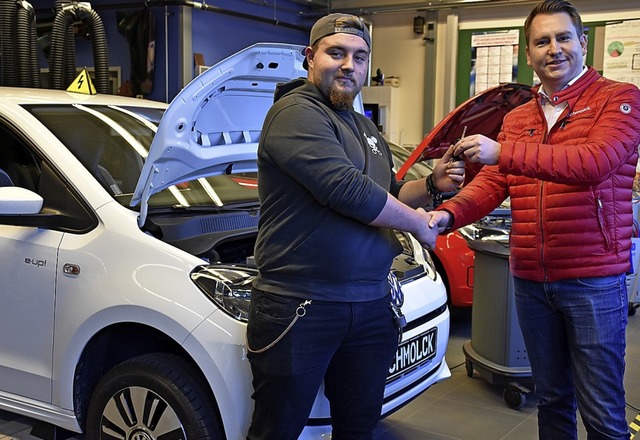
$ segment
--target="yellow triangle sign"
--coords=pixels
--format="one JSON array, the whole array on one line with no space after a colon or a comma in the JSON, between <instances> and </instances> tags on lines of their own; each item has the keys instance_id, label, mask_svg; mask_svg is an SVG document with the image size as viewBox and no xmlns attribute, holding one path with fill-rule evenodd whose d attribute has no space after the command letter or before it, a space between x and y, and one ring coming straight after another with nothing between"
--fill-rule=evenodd
<instances>
[{"instance_id":1,"label":"yellow triangle sign","mask_svg":"<svg viewBox=\"0 0 640 440\"><path fill-rule=\"evenodd\" d=\"M85 67L72 83L66 90L68 92L78 93L85 94L93 95L98 94L93 84L89 74Z\"/></svg>"}]
</instances>

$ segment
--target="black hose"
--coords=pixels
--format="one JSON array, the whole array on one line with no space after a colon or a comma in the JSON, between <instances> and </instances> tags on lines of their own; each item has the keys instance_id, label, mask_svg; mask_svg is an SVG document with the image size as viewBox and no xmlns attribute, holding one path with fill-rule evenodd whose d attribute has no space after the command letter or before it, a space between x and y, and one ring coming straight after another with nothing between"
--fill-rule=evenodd
<instances>
[{"instance_id":1,"label":"black hose","mask_svg":"<svg viewBox=\"0 0 640 440\"><path fill-rule=\"evenodd\" d=\"M17 85L16 65L15 42L14 29L15 31L16 5L15 0L0 0L0 85L7 86L13 86Z\"/></svg>"},{"instance_id":2,"label":"black hose","mask_svg":"<svg viewBox=\"0 0 640 440\"><path fill-rule=\"evenodd\" d=\"M17 85L21 87L35 87L34 80L39 77L39 66L37 62L37 52L34 52L32 47L33 35L35 31L35 11L31 5L25 1L18 1L17 6L15 25L15 37L16 63ZM36 62L32 62L35 56Z\"/></svg>"},{"instance_id":3,"label":"black hose","mask_svg":"<svg viewBox=\"0 0 640 440\"><path fill-rule=\"evenodd\" d=\"M63 76L63 84L62 88L65 89L74 81L77 76L76 67L76 54L75 37L73 27L70 25L66 30L64 38L64 48L62 72ZM71 24L77 20L74 19Z\"/></svg>"},{"instance_id":4,"label":"black hose","mask_svg":"<svg viewBox=\"0 0 640 440\"><path fill-rule=\"evenodd\" d=\"M51 34L50 72L51 78L51 87L55 89L65 89L73 82L77 75L75 61L75 44L71 30L71 25L75 22L80 21L87 26L92 43L94 61L95 77L94 83L97 92L106 94L110 93L109 69L106 33L102 21L97 12L81 4L74 3L69 6L61 7L57 10Z\"/></svg>"},{"instance_id":5,"label":"black hose","mask_svg":"<svg viewBox=\"0 0 640 440\"><path fill-rule=\"evenodd\" d=\"M68 36L71 24L75 21L75 15L71 9L67 8L60 8L56 14L51 32L51 46L49 58L50 74L50 85L52 89L66 89L70 83L67 84L68 79L64 77L65 61L65 53L75 49L75 44L67 44ZM73 50L74 58L73 62L75 63L75 50Z\"/></svg>"},{"instance_id":6,"label":"black hose","mask_svg":"<svg viewBox=\"0 0 640 440\"><path fill-rule=\"evenodd\" d=\"M91 38L93 51L95 75L95 86L98 93L110 94L111 90L109 78L109 66L106 34L103 23L101 19L95 10L91 10L89 16L83 21L88 27Z\"/></svg>"},{"instance_id":7,"label":"black hose","mask_svg":"<svg viewBox=\"0 0 640 440\"><path fill-rule=\"evenodd\" d=\"M38 44L38 39L36 21L35 10L32 9L32 17L29 24L30 30L30 60L32 81L31 82L31 86L37 88L41 88L40 65L39 61Z\"/></svg>"}]
</instances>

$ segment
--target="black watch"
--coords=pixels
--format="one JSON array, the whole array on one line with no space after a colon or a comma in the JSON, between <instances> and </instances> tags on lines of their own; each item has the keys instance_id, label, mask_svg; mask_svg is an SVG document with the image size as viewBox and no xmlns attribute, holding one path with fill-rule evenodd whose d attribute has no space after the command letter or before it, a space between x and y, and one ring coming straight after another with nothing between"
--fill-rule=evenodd
<instances>
[{"instance_id":1,"label":"black watch","mask_svg":"<svg viewBox=\"0 0 640 440\"><path fill-rule=\"evenodd\" d=\"M443 201L444 196L444 192L439 191L435 185L433 181L433 174L430 174L426 179L426 188L427 192L431 197L433 202L434 208L440 205Z\"/></svg>"}]
</instances>

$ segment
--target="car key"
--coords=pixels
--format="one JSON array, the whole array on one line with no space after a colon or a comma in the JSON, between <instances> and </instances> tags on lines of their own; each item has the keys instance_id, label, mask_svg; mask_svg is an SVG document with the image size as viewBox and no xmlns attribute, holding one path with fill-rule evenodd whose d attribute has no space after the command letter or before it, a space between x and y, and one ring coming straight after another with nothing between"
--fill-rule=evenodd
<instances>
[{"instance_id":1,"label":"car key","mask_svg":"<svg viewBox=\"0 0 640 440\"><path fill-rule=\"evenodd\" d=\"M461 161L459 160L464 160L464 157L462 157L459 155L455 155L451 158L450 162ZM461 136L458 140L458 141L466 136L467 125L466 127L466 124L463 128L463 130Z\"/></svg>"},{"instance_id":2,"label":"car key","mask_svg":"<svg viewBox=\"0 0 640 440\"><path fill-rule=\"evenodd\" d=\"M392 303L390 303L391 308L394 315L394 321L399 333L398 336L398 343L400 343L402 339L403 332L403 328L405 327L407 323L406 318L402 312L401 308Z\"/></svg>"}]
</instances>

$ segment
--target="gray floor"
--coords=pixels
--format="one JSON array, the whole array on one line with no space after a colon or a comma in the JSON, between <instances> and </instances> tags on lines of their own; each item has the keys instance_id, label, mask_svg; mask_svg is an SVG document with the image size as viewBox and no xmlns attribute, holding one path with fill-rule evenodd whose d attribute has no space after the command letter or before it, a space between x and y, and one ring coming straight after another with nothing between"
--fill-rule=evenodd
<instances>
[{"instance_id":1,"label":"gray floor","mask_svg":"<svg viewBox=\"0 0 640 440\"><path fill-rule=\"evenodd\" d=\"M447 354L447 360L452 372L452 377L445 381L432 387L408 405L379 424L374 440L537 440L535 396L529 395L523 408L516 410L508 408L502 396L502 387L491 385L474 371L473 377L468 377L465 366L465 357L462 351L462 344L470 339L471 319L470 310L452 310L451 331ZM627 333L627 371L625 377L628 404L637 409L627 408L627 416L629 423L637 416L640 405L640 312L630 318ZM0 439L36 440L30 435L31 421L27 418L0 411ZM580 439L585 439L586 435L581 428Z\"/></svg>"},{"instance_id":2,"label":"gray floor","mask_svg":"<svg viewBox=\"0 0 640 440\"><path fill-rule=\"evenodd\" d=\"M432 387L408 405L379 424L375 440L537 440L537 418L536 399L534 395L528 395L524 407L518 410L509 409L502 395L503 387L492 385L474 371L473 377L468 377L465 366L465 357L461 346L470 339L471 327L471 310L452 310L451 331L447 352L447 361L452 373L452 377ZM626 401L636 409L627 407L627 419L630 423L638 414L640 406L640 312L629 318L629 325L627 329L627 367L625 377ZM581 425L579 435L580 440L586 439L585 429Z\"/></svg>"}]
</instances>

